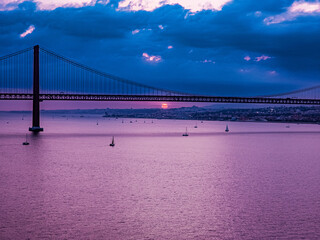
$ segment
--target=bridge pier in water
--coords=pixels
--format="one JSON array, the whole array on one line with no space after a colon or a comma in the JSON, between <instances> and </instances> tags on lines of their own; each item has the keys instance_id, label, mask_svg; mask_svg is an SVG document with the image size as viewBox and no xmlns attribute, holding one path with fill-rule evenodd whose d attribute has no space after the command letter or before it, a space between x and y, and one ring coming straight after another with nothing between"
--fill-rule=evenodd
<instances>
[{"instance_id":1,"label":"bridge pier in water","mask_svg":"<svg viewBox=\"0 0 320 240\"><path fill-rule=\"evenodd\" d=\"M33 51L34 51L33 56L34 54L33 73L33 110L32 115L33 113L32 120L32 127L29 128L29 131L35 132L39 132L44 130L40 126L40 95L39 97L40 92L39 73L39 45L35 45Z\"/></svg>"}]
</instances>

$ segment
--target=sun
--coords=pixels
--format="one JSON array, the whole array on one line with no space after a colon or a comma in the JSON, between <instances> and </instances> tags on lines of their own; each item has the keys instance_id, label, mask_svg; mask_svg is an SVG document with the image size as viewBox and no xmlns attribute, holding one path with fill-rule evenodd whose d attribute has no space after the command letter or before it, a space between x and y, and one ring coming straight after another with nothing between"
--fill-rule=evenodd
<instances>
[{"instance_id":1,"label":"sun","mask_svg":"<svg viewBox=\"0 0 320 240\"><path fill-rule=\"evenodd\" d=\"M168 108L168 104L164 103L161 105L162 110L163 109L167 109Z\"/></svg>"}]
</instances>

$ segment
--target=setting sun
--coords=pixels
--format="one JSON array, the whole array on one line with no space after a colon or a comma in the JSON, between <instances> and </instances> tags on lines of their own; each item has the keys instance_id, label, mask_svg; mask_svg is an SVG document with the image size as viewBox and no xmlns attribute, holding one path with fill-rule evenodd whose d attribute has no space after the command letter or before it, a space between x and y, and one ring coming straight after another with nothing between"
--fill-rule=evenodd
<instances>
[{"instance_id":1,"label":"setting sun","mask_svg":"<svg viewBox=\"0 0 320 240\"><path fill-rule=\"evenodd\" d=\"M161 105L162 109L167 109L168 107L169 106L165 103L164 103Z\"/></svg>"}]
</instances>

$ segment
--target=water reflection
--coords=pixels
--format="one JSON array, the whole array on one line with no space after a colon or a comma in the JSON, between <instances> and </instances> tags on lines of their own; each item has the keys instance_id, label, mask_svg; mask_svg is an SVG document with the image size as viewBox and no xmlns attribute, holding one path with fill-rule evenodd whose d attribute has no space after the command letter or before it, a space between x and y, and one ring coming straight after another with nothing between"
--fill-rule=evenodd
<instances>
[{"instance_id":1,"label":"water reflection","mask_svg":"<svg viewBox=\"0 0 320 240\"><path fill-rule=\"evenodd\" d=\"M10 125L0 118L1 127L0 144L1 159L0 166L0 236L4 239L55 239L194 239L298 239L304 237L308 239L318 239L320 232L318 221L320 217L320 193L318 183L320 182L319 139L320 127L316 125L293 125L286 129L286 124L254 123L229 123L230 133L225 133L225 122L203 122L195 130L193 121L155 120L152 125L150 120L142 121L128 120L123 123L121 119L107 121L101 120L96 126L96 118L43 118L42 123L45 131L36 136L29 135L30 146L21 146L29 121L25 115L25 120L10 118ZM109 148L110 138L114 135L118 144L113 148ZM187 124L190 130L188 138L180 136Z\"/></svg>"}]
</instances>

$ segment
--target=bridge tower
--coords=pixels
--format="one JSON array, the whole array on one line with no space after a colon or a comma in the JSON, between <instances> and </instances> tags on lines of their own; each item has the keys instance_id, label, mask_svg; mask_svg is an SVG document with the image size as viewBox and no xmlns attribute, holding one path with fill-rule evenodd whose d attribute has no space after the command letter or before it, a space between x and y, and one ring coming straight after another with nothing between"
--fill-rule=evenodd
<instances>
[{"instance_id":1,"label":"bridge tower","mask_svg":"<svg viewBox=\"0 0 320 240\"><path fill-rule=\"evenodd\" d=\"M32 127L29 128L29 131L38 132L43 131L43 128L40 127L40 98L39 96L40 92L39 73L39 45L35 45L33 51L34 51L33 76L33 112L32 123Z\"/></svg>"}]
</instances>

